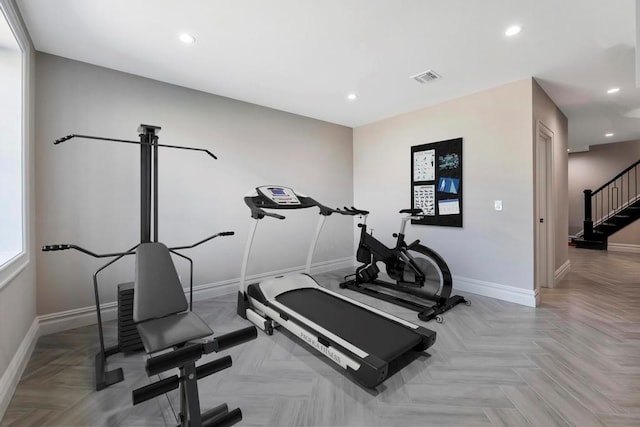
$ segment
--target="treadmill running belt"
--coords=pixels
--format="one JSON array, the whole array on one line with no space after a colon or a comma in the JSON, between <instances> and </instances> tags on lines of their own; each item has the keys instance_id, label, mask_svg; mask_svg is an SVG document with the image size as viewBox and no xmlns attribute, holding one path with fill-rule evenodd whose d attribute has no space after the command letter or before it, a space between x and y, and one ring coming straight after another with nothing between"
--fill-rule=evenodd
<instances>
[{"instance_id":1,"label":"treadmill running belt","mask_svg":"<svg viewBox=\"0 0 640 427\"><path fill-rule=\"evenodd\" d=\"M368 353L376 356L386 362L390 362L422 342L420 336L409 329L368 310L316 289L304 288L286 292L277 296L276 301L280 303Z\"/></svg>"}]
</instances>

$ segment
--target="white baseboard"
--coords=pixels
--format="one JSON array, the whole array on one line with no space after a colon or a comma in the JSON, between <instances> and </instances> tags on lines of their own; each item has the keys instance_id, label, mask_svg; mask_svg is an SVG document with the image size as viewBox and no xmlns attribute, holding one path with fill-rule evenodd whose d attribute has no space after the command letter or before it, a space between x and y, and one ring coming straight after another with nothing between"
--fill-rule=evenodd
<instances>
[{"instance_id":1,"label":"white baseboard","mask_svg":"<svg viewBox=\"0 0 640 427\"><path fill-rule=\"evenodd\" d=\"M530 307L536 307L536 294L534 290L523 289L505 285L457 276L453 276L454 289L511 302ZM40 316L37 319L40 325L40 335L46 335L93 324L96 323L95 307L90 306L72 310ZM198 301L229 294L237 293L239 282L238 278L202 285L194 287L194 301ZM313 274L344 268L352 268L354 264L354 256L315 264L312 269ZM297 267L247 276L247 282L257 282L280 275L303 272L305 267ZM117 319L117 302L110 302L102 305L102 316L104 321ZM556 277L564 277L569 269L568 261L556 272Z\"/></svg>"},{"instance_id":2,"label":"white baseboard","mask_svg":"<svg viewBox=\"0 0 640 427\"><path fill-rule=\"evenodd\" d=\"M632 244L612 243L608 243L607 251L621 252L636 253L640 253L640 245Z\"/></svg>"},{"instance_id":3,"label":"white baseboard","mask_svg":"<svg viewBox=\"0 0 640 427\"><path fill-rule=\"evenodd\" d=\"M317 274L335 270L345 268L352 268L356 265L356 261L354 256L350 256L345 258L333 260L328 261L314 264L311 269L311 274Z\"/></svg>"},{"instance_id":4,"label":"white baseboard","mask_svg":"<svg viewBox=\"0 0 640 427\"><path fill-rule=\"evenodd\" d=\"M38 320L40 325L40 334L42 336L90 325L97 323L97 319L95 305L86 307L38 316ZM117 317L117 302L110 302L101 305L101 314L103 322L116 319Z\"/></svg>"},{"instance_id":5,"label":"white baseboard","mask_svg":"<svg viewBox=\"0 0 640 427\"><path fill-rule=\"evenodd\" d=\"M39 336L39 325L37 316L33 321L29 329L4 373L0 379L0 420L2 420L12 398L18 383L30 358L36 343Z\"/></svg>"},{"instance_id":6,"label":"white baseboard","mask_svg":"<svg viewBox=\"0 0 640 427\"><path fill-rule=\"evenodd\" d=\"M38 316L40 328L40 335L47 335L98 323L94 305L81 308ZM239 286L239 278L195 286L193 290L193 301L198 301L230 294L237 293ZM354 266L354 257L338 259L317 263L312 266L311 272L315 274L342 268L349 268ZM257 282L280 275L304 272L304 267L293 268L263 273L246 277L248 282ZM110 302L101 305L101 313L103 321L113 320L117 318L117 302ZM184 290L188 298L188 289Z\"/></svg>"},{"instance_id":7,"label":"white baseboard","mask_svg":"<svg viewBox=\"0 0 640 427\"><path fill-rule=\"evenodd\" d=\"M229 280L196 286L194 288L194 301L203 300L237 292L239 288L239 278ZM311 270L312 275L342 268L352 268L356 259L352 256L350 257L317 263L313 264ZM258 282L281 275L304 272L305 267L296 267L247 276L246 281L250 283Z\"/></svg>"},{"instance_id":8,"label":"white baseboard","mask_svg":"<svg viewBox=\"0 0 640 427\"><path fill-rule=\"evenodd\" d=\"M555 271L554 278L554 286L558 285L563 278L570 272L571 268L570 260L567 260L562 266Z\"/></svg>"},{"instance_id":9,"label":"white baseboard","mask_svg":"<svg viewBox=\"0 0 640 427\"><path fill-rule=\"evenodd\" d=\"M511 286L477 280L458 276L453 276L453 284L454 290L464 291L501 300L515 303L526 306L532 307L536 307L536 292L532 289L524 289Z\"/></svg>"}]
</instances>

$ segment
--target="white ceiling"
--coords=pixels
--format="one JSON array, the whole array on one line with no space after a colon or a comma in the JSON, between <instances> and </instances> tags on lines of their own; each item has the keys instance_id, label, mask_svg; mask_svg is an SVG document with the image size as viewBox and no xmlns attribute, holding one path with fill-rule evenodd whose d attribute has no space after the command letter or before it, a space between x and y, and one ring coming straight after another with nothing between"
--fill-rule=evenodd
<instances>
[{"instance_id":1,"label":"white ceiling","mask_svg":"<svg viewBox=\"0 0 640 427\"><path fill-rule=\"evenodd\" d=\"M635 0L234 0L16 0L37 50L195 89L352 127L358 126L531 76L535 77L569 119L570 146L575 152L593 144L640 138L640 92L635 83ZM408 77L430 68L442 75L442 79L422 86ZM514 23L522 24L524 31L512 38L504 37L505 28ZM186 46L176 38L183 31L196 36L196 44ZM614 86L622 88L618 94L608 95L605 90ZM345 98L352 91L359 95L352 103ZM603 137L608 131L616 134L611 138Z\"/></svg>"}]
</instances>

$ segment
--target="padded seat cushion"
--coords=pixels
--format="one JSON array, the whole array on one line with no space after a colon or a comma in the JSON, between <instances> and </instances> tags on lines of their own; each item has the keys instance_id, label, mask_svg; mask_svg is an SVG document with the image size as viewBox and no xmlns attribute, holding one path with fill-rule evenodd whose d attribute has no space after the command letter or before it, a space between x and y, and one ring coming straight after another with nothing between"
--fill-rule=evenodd
<instances>
[{"instance_id":1,"label":"padded seat cushion","mask_svg":"<svg viewBox=\"0 0 640 427\"><path fill-rule=\"evenodd\" d=\"M150 353L170 348L176 345L182 344L188 341L205 337L213 334L212 330L199 316L192 312L185 312L158 319L149 320L136 325L147 354Z\"/></svg>"},{"instance_id":2,"label":"padded seat cushion","mask_svg":"<svg viewBox=\"0 0 640 427\"><path fill-rule=\"evenodd\" d=\"M134 301L133 318L135 322L143 322L155 318L162 318L170 314L182 312L188 309L187 301L169 251L165 245L159 242L142 243L136 250L136 272L134 286Z\"/></svg>"}]
</instances>

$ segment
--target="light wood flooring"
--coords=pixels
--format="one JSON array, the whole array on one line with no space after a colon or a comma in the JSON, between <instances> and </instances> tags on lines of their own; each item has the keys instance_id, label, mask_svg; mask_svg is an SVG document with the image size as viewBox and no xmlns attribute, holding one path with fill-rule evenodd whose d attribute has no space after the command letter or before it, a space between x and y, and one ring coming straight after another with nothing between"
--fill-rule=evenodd
<instances>
[{"instance_id":1,"label":"light wood flooring","mask_svg":"<svg viewBox=\"0 0 640 427\"><path fill-rule=\"evenodd\" d=\"M252 426L574 426L640 426L640 255L575 249L570 247L571 272L556 289L543 289L541 307L534 309L471 294L472 307L461 305L446 314L444 324L429 322L425 326L438 332L436 345L373 391L356 386L346 375L278 329L272 337L259 332L258 339L229 351L234 360L234 367L200 381L200 400L204 410L226 401L230 407L241 407L244 415L241 425ZM96 326L41 337L0 426L73 426L86 425L129 426L176 425L169 402L176 404L176 392L133 407L130 390L151 381L144 374L142 354L112 356L109 365L124 367L125 381L97 393L93 388L93 356L97 347ZM195 309L221 334L248 324L235 314L235 294L197 303ZM350 291L340 291L416 323L415 313ZM318 275L319 283L335 289L345 270ZM115 327L112 321L107 330L108 341L115 342ZM220 356L214 354L203 358L209 360Z\"/></svg>"}]
</instances>

